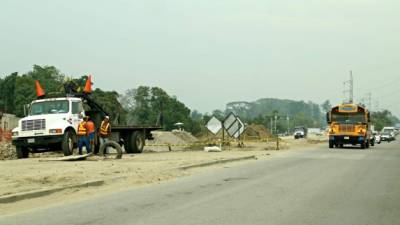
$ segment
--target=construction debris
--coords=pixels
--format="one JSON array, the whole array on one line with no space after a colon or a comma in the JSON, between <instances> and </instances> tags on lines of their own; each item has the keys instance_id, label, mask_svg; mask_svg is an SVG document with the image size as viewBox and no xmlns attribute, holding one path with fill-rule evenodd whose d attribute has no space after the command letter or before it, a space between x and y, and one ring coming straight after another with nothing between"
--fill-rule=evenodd
<instances>
[{"instance_id":1,"label":"construction debris","mask_svg":"<svg viewBox=\"0 0 400 225\"><path fill-rule=\"evenodd\" d=\"M206 152L222 152L222 149L220 147L216 146L212 146L208 147L205 147L204 150Z\"/></svg>"},{"instance_id":2,"label":"construction debris","mask_svg":"<svg viewBox=\"0 0 400 225\"><path fill-rule=\"evenodd\" d=\"M60 157L54 158L40 159L39 162L56 161L77 161L86 160L87 158L88 157L92 155L91 153L87 154L81 155L76 155Z\"/></svg>"},{"instance_id":3,"label":"construction debris","mask_svg":"<svg viewBox=\"0 0 400 225\"><path fill-rule=\"evenodd\" d=\"M17 158L16 153L15 147L10 143L12 142L7 141L4 141L0 142L0 160L16 159Z\"/></svg>"}]
</instances>

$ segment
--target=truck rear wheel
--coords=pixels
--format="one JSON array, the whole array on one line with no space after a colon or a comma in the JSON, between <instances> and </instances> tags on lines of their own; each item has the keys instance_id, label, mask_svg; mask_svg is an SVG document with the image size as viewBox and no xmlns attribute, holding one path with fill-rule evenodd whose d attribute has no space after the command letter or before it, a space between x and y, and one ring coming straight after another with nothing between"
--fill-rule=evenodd
<instances>
[{"instance_id":1,"label":"truck rear wheel","mask_svg":"<svg viewBox=\"0 0 400 225\"><path fill-rule=\"evenodd\" d=\"M73 135L71 131L67 130L64 135L64 137L62 143L62 149L64 156L69 156L73 154L74 142Z\"/></svg>"},{"instance_id":2,"label":"truck rear wheel","mask_svg":"<svg viewBox=\"0 0 400 225\"><path fill-rule=\"evenodd\" d=\"M16 149L17 158L20 159L24 158L28 158L29 156L29 149L27 147L17 146Z\"/></svg>"},{"instance_id":3,"label":"truck rear wheel","mask_svg":"<svg viewBox=\"0 0 400 225\"><path fill-rule=\"evenodd\" d=\"M126 144L125 145L125 149L127 153L141 153L143 150L145 144L145 140L143 135L142 132L136 131L135 130L128 138L128 140Z\"/></svg>"},{"instance_id":4,"label":"truck rear wheel","mask_svg":"<svg viewBox=\"0 0 400 225\"><path fill-rule=\"evenodd\" d=\"M362 143L361 143L360 147L361 149L365 149L366 147L366 143L364 142Z\"/></svg>"}]
</instances>

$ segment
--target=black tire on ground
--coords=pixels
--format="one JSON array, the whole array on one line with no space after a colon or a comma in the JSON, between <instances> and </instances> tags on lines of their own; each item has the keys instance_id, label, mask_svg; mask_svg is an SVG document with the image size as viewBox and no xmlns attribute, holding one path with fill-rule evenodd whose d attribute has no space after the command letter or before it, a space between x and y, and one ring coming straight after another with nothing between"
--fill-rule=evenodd
<instances>
[{"instance_id":1,"label":"black tire on ground","mask_svg":"<svg viewBox=\"0 0 400 225\"><path fill-rule=\"evenodd\" d=\"M331 150L334 146L334 144L330 142L329 143L329 147Z\"/></svg>"},{"instance_id":2,"label":"black tire on ground","mask_svg":"<svg viewBox=\"0 0 400 225\"><path fill-rule=\"evenodd\" d=\"M61 146L64 156L69 156L73 154L74 142L73 133L71 131L67 130L64 135L64 137Z\"/></svg>"},{"instance_id":3,"label":"black tire on ground","mask_svg":"<svg viewBox=\"0 0 400 225\"><path fill-rule=\"evenodd\" d=\"M125 149L127 153L142 153L145 144L145 140L143 135L142 132L136 131L129 136L127 141L125 144Z\"/></svg>"},{"instance_id":4,"label":"black tire on ground","mask_svg":"<svg viewBox=\"0 0 400 225\"><path fill-rule=\"evenodd\" d=\"M104 156L104 153L106 149L106 147L110 147L114 148L117 152L117 155L115 159L121 159L122 157L122 149L121 145L114 141L107 141L107 142L100 146L99 153L100 156Z\"/></svg>"},{"instance_id":5,"label":"black tire on ground","mask_svg":"<svg viewBox=\"0 0 400 225\"><path fill-rule=\"evenodd\" d=\"M17 158L20 159L24 158L28 158L29 156L29 149L27 147L17 146L16 149Z\"/></svg>"},{"instance_id":6,"label":"black tire on ground","mask_svg":"<svg viewBox=\"0 0 400 225\"><path fill-rule=\"evenodd\" d=\"M366 147L366 143L364 142L362 143L361 143L360 147L361 149L365 149Z\"/></svg>"},{"instance_id":7,"label":"black tire on ground","mask_svg":"<svg viewBox=\"0 0 400 225\"><path fill-rule=\"evenodd\" d=\"M370 148L370 142L368 140L366 143L366 147L367 149Z\"/></svg>"}]
</instances>

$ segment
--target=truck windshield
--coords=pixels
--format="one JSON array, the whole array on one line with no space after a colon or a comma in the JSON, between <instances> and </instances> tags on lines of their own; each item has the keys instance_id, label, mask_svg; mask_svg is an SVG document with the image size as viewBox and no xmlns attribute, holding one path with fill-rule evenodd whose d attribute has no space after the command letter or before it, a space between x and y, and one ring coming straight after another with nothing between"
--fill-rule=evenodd
<instances>
[{"instance_id":1,"label":"truck windshield","mask_svg":"<svg viewBox=\"0 0 400 225\"><path fill-rule=\"evenodd\" d=\"M66 100L57 100L55 101L37 102L32 104L31 106L30 115L34 115L53 114L68 113L69 111L69 102Z\"/></svg>"},{"instance_id":2,"label":"truck windshield","mask_svg":"<svg viewBox=\"0 0 400 225\"><path fill-rule=\"evenodd\" d=\"M364 113L333 113L332 116L332 122L343 123L355 124L356 123L364 123L366 122L365 115Z\"/></svg>"}]
</instances>

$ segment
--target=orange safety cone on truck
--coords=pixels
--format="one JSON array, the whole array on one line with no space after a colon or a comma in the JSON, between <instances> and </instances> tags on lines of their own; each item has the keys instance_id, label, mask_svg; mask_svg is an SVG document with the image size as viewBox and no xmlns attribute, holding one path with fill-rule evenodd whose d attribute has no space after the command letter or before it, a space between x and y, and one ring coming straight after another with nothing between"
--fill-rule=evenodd
<instances>
[{"instance_id":1,"label":"orange safety cone on truck","mask_svg":"<svg viewBox=\"0 0 400 225\"><path fill-rule=\"evenodd\" d=\"M84 93L88 93L87 94L92 92L92 79L91 75L89 75L86 82L84 90Z\"/></svg>"},{"instance_id":2,"label":"orange safety cone on truck","mask_svg":"<svg viewBox=\"0 0 400 225\"><path fill-rule=\"evenodd\" d=\"M35 80L36 92L38 98L41 98L45 96L45 93L40 84L38 80Z\"/></svg>"}]
</instances>

